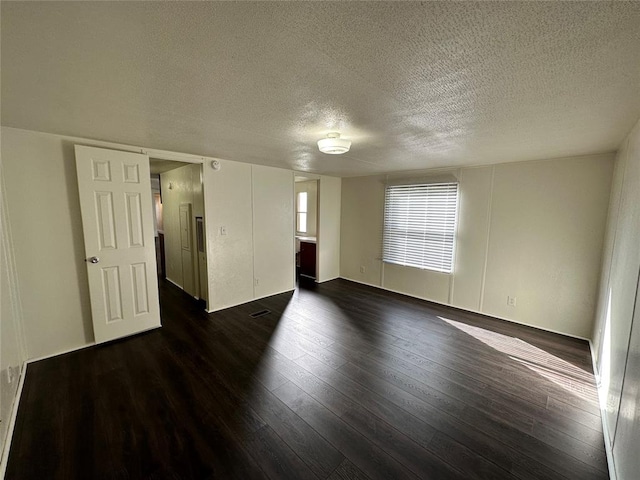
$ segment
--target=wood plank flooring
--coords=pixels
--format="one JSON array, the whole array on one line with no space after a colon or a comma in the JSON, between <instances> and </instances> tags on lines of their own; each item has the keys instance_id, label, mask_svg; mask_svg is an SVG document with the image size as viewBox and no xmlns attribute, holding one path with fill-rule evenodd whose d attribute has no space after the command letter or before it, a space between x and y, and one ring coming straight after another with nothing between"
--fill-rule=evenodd
<instances>
[{"instance_id":1,"label":"wood plank flooring","mask_svg":"<svg viewBox=\"0 0 640 480\"><path fill-rule=\"evenodd\" d=\"M175 287L161 280L162 329L29 365L8 464L7 479L386 479L608 479L602 432L589 350L585 342L413 299L340 279L320 285L302 285L296 291L211 314ZM249 314L266 308L272 313L254 319Z\"/></svg>"}]
</instances>

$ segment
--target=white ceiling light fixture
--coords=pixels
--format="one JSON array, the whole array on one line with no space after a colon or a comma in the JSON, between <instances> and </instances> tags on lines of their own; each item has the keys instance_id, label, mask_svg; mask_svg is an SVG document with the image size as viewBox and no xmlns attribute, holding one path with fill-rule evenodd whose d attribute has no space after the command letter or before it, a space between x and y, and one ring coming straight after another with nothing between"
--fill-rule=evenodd
<instances>
[{"instance_id":1,"label":"white ceiling light fixture","mask_svg":"<svg viewBox=\"0 0 640 480\"><path fill-rule=\"evenodd\" d=\"M351 144L351 140L340 139L340 133L336 132L332 132L327 134L327 138L323 138L317 142L319 150L323 153L328 154L343 154L349 151Z\"/></svg>"}]
</instances>

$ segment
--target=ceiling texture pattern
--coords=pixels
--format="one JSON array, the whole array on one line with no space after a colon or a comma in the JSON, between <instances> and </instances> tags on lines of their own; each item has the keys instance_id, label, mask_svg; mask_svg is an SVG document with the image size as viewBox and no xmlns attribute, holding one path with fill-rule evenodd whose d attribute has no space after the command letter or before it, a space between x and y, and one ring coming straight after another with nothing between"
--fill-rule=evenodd
<instances>
[{"instance_id":1,"label":"ceiling texture pattern","mask_svg":"<svg viewBox=\"0 0 640 480\"><path fill-rule=\"evenodd\" d=\"M450 166L488 164L614 151L640 116L640 2L498 2L375 2L240 2L1 2L2 125L341 176L362 175ZM316 141L332 130L353 141L351 152L340 156L325 155L317 151Z\"/></svg>"}]
</instances>

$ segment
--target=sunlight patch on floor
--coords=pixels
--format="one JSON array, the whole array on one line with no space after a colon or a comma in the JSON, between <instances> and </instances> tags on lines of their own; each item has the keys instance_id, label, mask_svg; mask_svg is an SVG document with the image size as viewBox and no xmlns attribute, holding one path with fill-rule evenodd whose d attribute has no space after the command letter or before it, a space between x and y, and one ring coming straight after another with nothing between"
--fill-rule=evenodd
<instances>
[{"instance_id":1,"label":"sunlight patch on floor","mask_svg":"<svg viewBox=\"0 0 640 480\"><path fill-rule=\"evenodd\" d=\"M509 356L510 359L515 361L574 395L583 399L598 406L598 397L592 374L570 363L547 352L520 339L438 316L438 318L496 350Z\"/></svg>"}]
</instances>

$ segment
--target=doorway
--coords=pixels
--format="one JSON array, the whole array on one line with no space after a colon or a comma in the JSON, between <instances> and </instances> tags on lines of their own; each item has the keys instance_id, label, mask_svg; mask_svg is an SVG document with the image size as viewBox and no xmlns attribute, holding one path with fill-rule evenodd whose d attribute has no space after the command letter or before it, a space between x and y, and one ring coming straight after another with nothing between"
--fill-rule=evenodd
<instances>
[{"instance_id":1,"label":"doorway","mask_svg":"<svg viewBox=\"0 0 640 480\"><path fill-rule=\"evenodd\" d=\"M294 201L295 213L296 278L317 280L318 232L319 207L318 196L319 178L313 175L295 175Z\"/></svg>"},{"instance_id":2,"label":"doorway","mask_svg":"<svg viewBox=\"0 0 640 480\"><path fill-rule=\"evenodd\" d=\"M207 280L204 217L204 201L202 164L173 161L150 158L150 168L152 179L152 193L154 200L155 232L159 263L158 274L181 289L194 298L205 302L206 307L208 289ZM157 178L158 191L153 190L154 177Z\"/></svg>"}]
</instances>

